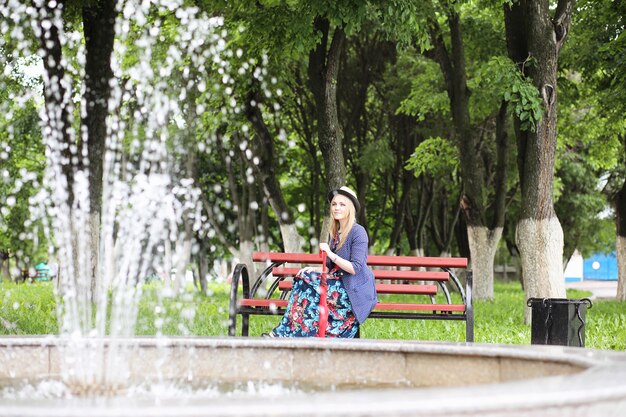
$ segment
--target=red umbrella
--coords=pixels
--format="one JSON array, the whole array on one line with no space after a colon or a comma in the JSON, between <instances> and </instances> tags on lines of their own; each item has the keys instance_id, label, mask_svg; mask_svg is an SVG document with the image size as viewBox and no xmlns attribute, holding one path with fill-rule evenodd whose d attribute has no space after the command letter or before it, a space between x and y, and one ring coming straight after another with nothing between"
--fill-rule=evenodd
<instances>
[{"instance_id":1,"label":"red umbrella","mask_svg":"<svg viewBox=\"0 0 626 417\"><path fill-rule=\"evenodd\" d=\"M322 272L320 275L320 294L319 317L319 321L317 337L325 337L326 330L328 323L328 315L327 292L328 288L327 279L328 275L327 271L326 262L327 253L324 251L320 251L322 258Z\"/></svg>"}]
</instances>

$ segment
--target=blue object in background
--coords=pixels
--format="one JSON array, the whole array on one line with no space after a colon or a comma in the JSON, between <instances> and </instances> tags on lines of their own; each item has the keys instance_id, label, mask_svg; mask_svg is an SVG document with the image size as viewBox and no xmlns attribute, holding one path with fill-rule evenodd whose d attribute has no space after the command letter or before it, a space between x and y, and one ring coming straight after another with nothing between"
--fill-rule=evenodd
<instances>
[{"instance_id":1,"label":"blue object in background","mask_svg":"<svg viewBox=\"0 0 626 417\"><path fill-rule=\"evenodd\" d=\"M37 265L36 264L35 269L37 274L36 279L36 280L45 281L50 280L50 267L45 263L41 263Z\"/></svg>"},{"instance_id":2,"label":"blue object in background","mask_svg":"<svg viewBox=\"0 0 626 417\"><path fill-rule=\"evenodd\" d=\"M616 254L614 251L613 253L609 254L598 253L594 254L588 258L584 259L583 264L583 280L618 280L618 272Z\"/></svg>"}]
</instances>

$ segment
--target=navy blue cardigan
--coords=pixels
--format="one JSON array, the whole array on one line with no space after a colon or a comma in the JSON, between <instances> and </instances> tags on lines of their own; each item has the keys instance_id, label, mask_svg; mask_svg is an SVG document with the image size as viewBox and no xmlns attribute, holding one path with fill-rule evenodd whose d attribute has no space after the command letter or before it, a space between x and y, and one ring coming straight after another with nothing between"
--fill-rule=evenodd
<instances>
[{"instance_id":1,"label":"navy blue cardigan","mask_svg":"<svg viewBox=\"0 0 626 417\"><path fill-rule=\"evenodd\" d=\"M368 237L364 228L360 225L355 223L349 233L343 246L335 252L338 256L351 262L355 271L354 276L340 268L337 275L342 277L343 284L348 294L353 311L358 322L362 323L365 321L377 302L377 297L375 285L375 281L373 273L367 265L368 245ZM328 257L327 264L330 270L335 264Z\"/></svg>"}]
</instances>

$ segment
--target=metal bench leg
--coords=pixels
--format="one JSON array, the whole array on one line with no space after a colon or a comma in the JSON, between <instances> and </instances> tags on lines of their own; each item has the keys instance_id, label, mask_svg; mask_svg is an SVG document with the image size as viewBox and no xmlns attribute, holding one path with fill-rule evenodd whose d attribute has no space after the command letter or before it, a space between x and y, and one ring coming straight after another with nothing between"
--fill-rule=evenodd
<instances>
[{"instance_id":1,"label":"metal bench leg","mask_svg":"<svg viewBox=\"0 0 626 417\"><path fill-rule=\"evenodd\" d=\"M473 275L472 271L467 271L466 276L466 342L474 342L474 316L472 294L473 279Z\"/></svg>"},{"instance_id":2,"label":"metal bench leg","mask_svg":"<svg viewBox=\"0 0 626 417\"><path fill-rule=\"evenodd\" d=\"M248 274L247 269L245 264L237 264L232 274L231 283L230 301L229 308L229 313L228 336L236 336L237 311L237 307L238 287L240 278L246 280L248 279Z\"/></svg>"},{"instance_id":3,"label":"metal bench leg","mask_svg":"<svg viewBox=\"0 0 626 417\"><path fill-rule=\"evenodd\" d=\"M242 336L249 336L249 314L242 314Z\"/></svg>"},{"instance_id":4,"label":"metal bench leg","mask_svg":"<svg viewBox=\"0 0 626 417\"><path fill-rule=\"evenodd\" d=\"M235 336L236 334L236 314L230 314L229 316L229 320L228 335L231 336Z\"/></svg>"}]
</instances>

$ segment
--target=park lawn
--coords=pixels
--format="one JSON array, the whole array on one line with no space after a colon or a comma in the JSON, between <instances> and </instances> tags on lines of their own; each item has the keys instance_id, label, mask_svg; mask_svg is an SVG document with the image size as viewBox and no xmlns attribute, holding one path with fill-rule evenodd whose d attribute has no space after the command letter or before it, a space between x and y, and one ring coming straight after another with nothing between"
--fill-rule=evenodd
<instances>
[{"instance_id":1,"label":"park lawn","mask_svg":"<svg viewBox=\"0 0 626 417\"><path fill-rule=\"evenodd\" d=\"M143 286L143 294L135 334L149 336L156 335L227 336L229 297L230 287L224 283L211 283L209 287L210 296L203 296L191 289L180 296L164 298L159 295L158 283ZM56 305L51 283L15 284L3 281L0 285L0 335L40 335L57 333ZM524 294L518 282L496 282L494 301L475 301L475 341L479 343L530 344L530 326L523 324ZM362 325L361 338L436 341L464 341L465 323L461 321L414 320L387 320L373 319ZM626 303L598 299L587 312L585 336L587 348L610 350L626 350ZM253 316L250 321L250 335L257 336L270 330L278 322L278 317ZM589 296L588 292L568 290L568 298L581 298Z\"/></svg>"}]
</instances>

